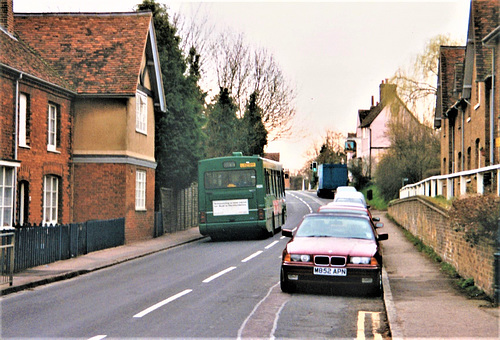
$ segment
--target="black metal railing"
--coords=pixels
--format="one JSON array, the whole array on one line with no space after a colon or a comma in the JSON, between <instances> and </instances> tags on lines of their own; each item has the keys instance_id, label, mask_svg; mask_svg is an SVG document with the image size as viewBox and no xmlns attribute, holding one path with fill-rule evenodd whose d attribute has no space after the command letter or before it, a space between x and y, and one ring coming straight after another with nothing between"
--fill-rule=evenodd
<instances>
[{"instance_id":1,"label":"black metal railing","mask_svg":"<svg viewBox=\"0 0 500 340\"><path fill-rule=\"evenodd\" d=\"M113 247L123 245L125 241L125 218L120 219L87 221L83 223L79 223L56 225L31 225L15 226L15 245L14 272L19 272L26 269L50 263L75 257L99 250ZM2 261L2 267L7 264Z\"/></svg>"}]
</instances>

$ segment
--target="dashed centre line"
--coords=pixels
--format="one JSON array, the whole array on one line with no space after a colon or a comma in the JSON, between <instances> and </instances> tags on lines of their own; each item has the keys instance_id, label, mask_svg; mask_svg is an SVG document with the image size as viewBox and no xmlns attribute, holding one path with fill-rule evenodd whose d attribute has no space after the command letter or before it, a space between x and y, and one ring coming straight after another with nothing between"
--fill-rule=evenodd
<instances>
[{"instance_id":1,"label":"dashed centre line","mask_svg":"<svg viewBox=\"0 0 500 340\"><path fill-rule=\"evenodd\" d=\"M201 282L206 283L210 282L215 279L237 268L233 266L232 266L214 275L213 275L206 279Z\"/></svg>"},{"instance_id":2,"label":"dashed centre line","mask_svg":"<svg viewBox=\"0 0 500 340\"><path fill-rule=\"evenodd\" d=\"M193 291L191 290L193 289L187 289L183 291L164 300L152 306L137 314L132 317L136 318L141 318L146 315L155 310L179 298Z\"/></svg>"},{"instance_id":3,"label":"dashed centre line","mask_svg":"<svg viewBox=\"0 0 500 340\"><path fill-rule=\"evenodd\" d=\"M249 256L241 261L242 262L244 263L249 261L250 260L254 258L264 252L261 250L259 251L258 251Z\"/></svg>"},{"instance_id":4,"label":"dashed centre line","mask_svg":"<svg viewBox=\"0 0 500 340\"><path fill-rule=\"evenodd\" d=\"M134 315L133 318L141 318L146 315L163 306L193 291L192 289L187 289L166 299L146 309L141 312ZM238 267L234 266L231 266L209 277L202 281L204 283L208 283L232 271ZM244 263L247 262L263 253L263 250L259 250L247 257L240 262ZM279 241L273 241L265 247L265 250L269 249L275 245L279 243ZM97 340L104 339L107 335L99 335L90 339Z\"/></svg>"},{"instance_id":5,"label":"dashed centre line","mask_svg":"<svg viewBox=\"0 0 500 340\"><path fill-rule=\"evenodd\" d=\"M275 245L279 243L279 241L275 241L273 242L264 248L267 249L265 250L269 249Z\"/></svg>"}]
</instances>

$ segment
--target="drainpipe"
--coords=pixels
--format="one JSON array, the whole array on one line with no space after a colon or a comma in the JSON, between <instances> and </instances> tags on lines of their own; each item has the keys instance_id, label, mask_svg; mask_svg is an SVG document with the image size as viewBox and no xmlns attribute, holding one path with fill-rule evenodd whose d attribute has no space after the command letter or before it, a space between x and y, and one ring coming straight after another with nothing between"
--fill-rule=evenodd
<instances>
[{"instance_id":1,"label":"drainpipe","mask_svg":"<svg viewBox=\"0 0 500 340\"><path fill-rule=\"evenodd\" d=\"M369 134L369 177L371 180L372 176L372 134L371 127L368 128Z\"/></svg>"},{"instance_id":2,"label":"drainpipe","mask_svg":"<svg viewBox=\"0 0 500 340\"><path fill-rule=\"evenodd\" d=\"M460 167L459 171L464 171L464 161L465 157L464 152L465 151L464 146L464 138L465 120L465 110L461 109L462 113L461 135L461 152Z\"/></svg>"},{"instance_id":3,"label":"drainpipe","mask_svg":"<svg viewBox=\"0 0 500 340\"><path fill-rule=\"evenodd\" d=\"M18 134L19 128L19 82L23 77L23 73L20 71L19 76L16 80L15 99L15 113L14 111L15 119L14 144L14 160L18 160L18 146L19 138ZM13 225L16 221L17 207L17 168L14 172L14 179L13 202Z\"/></svg>"},{"instance_id":4,"label":"drainpipe","mask_svg":"<svg viewBox=\"0 0 500 340\"><path fill-rule=\"evenodd\" d=\"M494 112L495 104L494 105L495 92L495 47L492 47L492 76L491 81L492 83L490 93L490 165L491 165L495 164L494 159L494 144L495 146L494 139Z\"/></svg>"}]
</instances>

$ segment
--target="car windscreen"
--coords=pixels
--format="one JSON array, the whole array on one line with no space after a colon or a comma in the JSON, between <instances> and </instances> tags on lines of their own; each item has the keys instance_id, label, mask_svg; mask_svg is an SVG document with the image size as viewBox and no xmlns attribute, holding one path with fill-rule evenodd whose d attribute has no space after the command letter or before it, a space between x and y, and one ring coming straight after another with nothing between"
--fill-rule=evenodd
<instances>
[{"instance_id":1,"label":"car windscreen","mask_svg":"<svg viewBox=\"0 0 500 340\"><path fill-rule=\"evenodd\" d=\"M256 183L256 173L254 169L248 169L244 170L232 170L214 171L206 172L204 178L205 189L237 188L244 187L255 187Z\"/></svg>"},{"instance_id":2,"label":"car windscreen","mask_svg":"<svg viewBox=\"0 0 500 340\"><path fill-rule=\"evenodd\" d=\"M375 237L372 229L367 219L365 219L347 216L337 216L329 215L327 216L320 216L306 217L297 230L295 237L326 237L349 238L366 239L373 240Z\"/></svg>"}]
</instances>

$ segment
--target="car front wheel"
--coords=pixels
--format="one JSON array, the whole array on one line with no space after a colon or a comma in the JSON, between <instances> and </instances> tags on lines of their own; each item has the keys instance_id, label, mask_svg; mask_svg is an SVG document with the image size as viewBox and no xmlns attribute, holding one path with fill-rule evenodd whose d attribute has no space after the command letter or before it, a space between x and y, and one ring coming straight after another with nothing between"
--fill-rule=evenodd
<instances>
[{"instance_id":1,"label":"car front wheel","mask_svg":"<svg viewBox=\"0 0 500 340\"><path fill-rule=\"evenodd\" d=\"M293 285L293 284L289 282L289 281L285 276L284 270L285 269L281 268L280 279L280 287L283 293L293 293L294 290Z\"/></svg>"}]
</instances>

